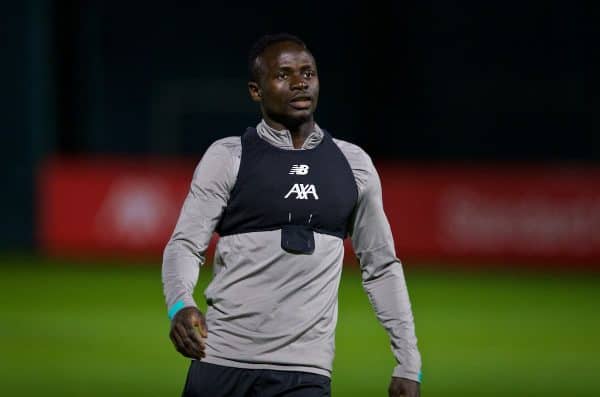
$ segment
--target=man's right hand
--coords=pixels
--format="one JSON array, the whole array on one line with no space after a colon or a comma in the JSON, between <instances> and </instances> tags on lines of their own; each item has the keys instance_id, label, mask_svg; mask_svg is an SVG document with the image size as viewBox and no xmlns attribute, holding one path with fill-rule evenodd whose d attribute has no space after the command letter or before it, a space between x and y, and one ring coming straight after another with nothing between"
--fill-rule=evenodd
<instances>
[{"instance_id":1,"label":"man's right hand","mask_svg":"<svg viewBox=\"0 0 600 397\"><path fill-rule=\"evenodd\" d=\"M196 359L201 359L205 357L205 340L207 336L207 329L204 315L195 307L186 307L177 312L171 323L170 337L177 351L186 357Z\"/></svg>"}]
</instances>

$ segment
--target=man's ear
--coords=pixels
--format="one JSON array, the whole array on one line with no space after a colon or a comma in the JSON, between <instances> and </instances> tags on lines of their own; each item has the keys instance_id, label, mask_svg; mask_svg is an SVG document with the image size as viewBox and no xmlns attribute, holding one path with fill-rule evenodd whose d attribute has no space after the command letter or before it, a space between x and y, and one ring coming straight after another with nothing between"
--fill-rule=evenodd
<instances>
[{"instance_id":1,"label":"man's ear","mask_svg":"<svg viewBox=\"0 0 600 397\"><path fill-rule=\"evenodd\" d=\"M248 83L248 88L251 99L255 102L261 102L262 98L261 97L261 90L257 83L252 81L251 81L249 82Z\"/></svg>"}]
</instances>

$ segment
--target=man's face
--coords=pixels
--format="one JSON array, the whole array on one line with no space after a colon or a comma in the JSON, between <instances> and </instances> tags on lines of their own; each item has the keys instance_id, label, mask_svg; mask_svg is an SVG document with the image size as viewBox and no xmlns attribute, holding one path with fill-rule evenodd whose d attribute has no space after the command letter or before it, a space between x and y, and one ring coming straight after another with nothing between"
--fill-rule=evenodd
<instances>
[{"instance_id":1,"label":"man's face","mask_svg":"<svg viewBox=\"0 0 600 397\"><path fill-rule=\"evenodd\" d=\"M263 116L286 126L311 120L317 105L319 90L319 83L315 61L312 55L301 46L293 42L281 42L269 46L258 59L260 69L257 85L249 84L250 93L253 100L260 102Z\"/></svg>"}]
</instances>

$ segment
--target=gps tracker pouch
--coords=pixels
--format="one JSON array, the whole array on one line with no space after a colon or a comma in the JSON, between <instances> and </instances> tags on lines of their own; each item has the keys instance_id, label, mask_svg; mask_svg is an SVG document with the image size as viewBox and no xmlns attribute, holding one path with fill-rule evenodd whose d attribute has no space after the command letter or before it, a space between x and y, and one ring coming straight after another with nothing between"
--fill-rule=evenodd
<instances>
[{"instance_id":1,"label":"gps tracker pouch","mask_svg":"<svg viewBox=\"0 0 600 397\"><path fill-rule=\"evenodd\" d=\"M302 225L286 224L281 227L281 248L287 252L294 254L307 254L309 255L313 253L315 248L314 233L310 227L306 225Z\"/></svg>"}]
</instances>

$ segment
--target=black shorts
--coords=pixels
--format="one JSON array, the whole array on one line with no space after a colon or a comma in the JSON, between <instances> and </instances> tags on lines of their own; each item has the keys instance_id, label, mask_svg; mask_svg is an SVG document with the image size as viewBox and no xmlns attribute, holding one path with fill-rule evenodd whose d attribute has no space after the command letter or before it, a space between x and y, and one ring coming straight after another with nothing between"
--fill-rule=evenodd
<instances>
[{"instance_id":1,"label":"black shorts","mask_svg":"<svg viewBox=\"0 0 600 397\"><path fill-rule=\"evenodd\" d=\"M330 397L330 379L325 376L305 372L253 369L246 369L222 366L202 362L198 360L193 360L188 371L186 382L182 397L270 397L274 396L285 397Z\"/></svg>"}]
</instances>

